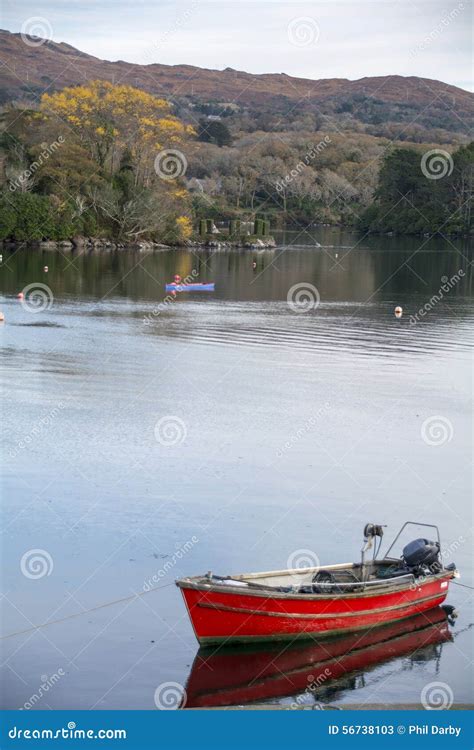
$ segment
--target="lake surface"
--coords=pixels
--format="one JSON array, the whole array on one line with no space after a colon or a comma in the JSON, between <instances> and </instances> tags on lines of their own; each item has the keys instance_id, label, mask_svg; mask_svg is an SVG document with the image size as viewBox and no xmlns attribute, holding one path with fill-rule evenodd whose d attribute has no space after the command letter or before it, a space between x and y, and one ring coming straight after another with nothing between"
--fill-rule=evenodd
<instances>
[{"instance_id":1,"label":"lake surface","mask_svg":"<svg viewBox=\"0 0 474 750\"><path fill-rule=\"evenodd\" d=\"M155 709L155 690L169 681L185 686L198 648L174 578L210 570L220 574L286 568L290 559L317 558L323 564L359 559L365 522L387 524L386 537L393 536L405 520L438 524L448 560L457 562L464 583L471 586L472 514L471 510L473 285L471 252L463 241L361 237L323 227L311 233L286 233L276 250L257 252L105 252L85 255L27 250L2 251L2 372L4 439L2 531L2 634L22 631L160 585L160 590L2 641L3 708L21 708L49 680L34 708ZM333 703L419 703L422 689L431 682L447 683L457 704L471 702L471 590L453 585L447 600L460 611L450 639L394 652L308 696L303 689L273 700ZM200 281L216 281L215 294L185 294L163 302L165 281L194 272ZM45 309L33 312L28 292L23 305L15 296L29 284L47 284L45 303ZM310 294L311 309L294 308L298 290L288 290L303 283ZM396 305L404 307L401 319L393 314Z\"/></svg>"}]
</instances>

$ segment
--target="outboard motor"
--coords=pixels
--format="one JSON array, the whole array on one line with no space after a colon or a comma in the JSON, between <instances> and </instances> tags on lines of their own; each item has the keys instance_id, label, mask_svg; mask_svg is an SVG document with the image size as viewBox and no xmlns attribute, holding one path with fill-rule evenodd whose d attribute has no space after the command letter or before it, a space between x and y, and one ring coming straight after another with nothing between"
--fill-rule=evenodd
<instances>
[{"instance_id":1,"label":"outboard motor","mask_svg":"<svg viewBox=\"0 0 474 750\"><path fill-rule=\"evenodd\" d=\"M438 542L431 541L423 538L419 538L411 542L403 548L402 558L406 565L414 572L418 571L422 573L429 569L430 572L435 573L442 570L442 565L439 558L440 552L440 546Z\"/></svg>"}]
</instances>

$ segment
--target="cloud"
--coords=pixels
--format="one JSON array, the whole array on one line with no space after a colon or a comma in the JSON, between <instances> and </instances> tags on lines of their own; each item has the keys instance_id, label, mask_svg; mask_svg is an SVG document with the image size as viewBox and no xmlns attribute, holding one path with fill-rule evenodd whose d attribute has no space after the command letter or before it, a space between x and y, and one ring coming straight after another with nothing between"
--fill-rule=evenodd
<instances>
[{"instance_id":1,"label":"cloud","mask_svg":"<svg viewBox=\"0 0 474 750\"><path fill-rule=\"evenodd\" d=\"M3 24L13 31L18 31L29 16L43 16L51 23L54 41L64 41L98 57L113 60L122 59L135 63L187 64L220 69L230 67L251 72L285 72L291 75L312 78L340 77L353 79L391 74L414 75L446 81L467 88L466 71L470 69L470 0L329 0L325 2L284 2L280 0L177 0L173 2L152 0L101 0L24 0L20 3L5 2ZM318 28L317 41L307 45L292 44L288 37L288 25L301 17L313 19Z\"/></svg>"}]
</instances>

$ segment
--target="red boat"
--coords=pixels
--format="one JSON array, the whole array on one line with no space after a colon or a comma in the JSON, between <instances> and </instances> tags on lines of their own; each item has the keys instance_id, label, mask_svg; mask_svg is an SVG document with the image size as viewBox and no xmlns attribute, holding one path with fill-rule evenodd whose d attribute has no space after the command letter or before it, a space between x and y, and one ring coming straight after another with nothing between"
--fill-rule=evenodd
<instances>
[{"instance_id":1,"label":"red boat","mask_svg":"<svg viewBox=\"0 0 474 750\"><path fill-rule=\"evenodd\" d=\"M446 612L438 607L403 621L320 641L292 644L271 643L254 647L238 646L214 650L201 648L195 658L186 686L183 708L218 707L259 703L289 696L311 695L314 700L333 700L339 691L354 688L354 675L366 672L377 665L401 656L413 656L414 660L440 656L436 645L452 640ZM305 701L297 699L297 705L304 705Z\"/></svg>"},{"instance_id":2,"label":"red boat","mask_svg":"<svg viewBox=\"0 0 474 750\"><path fill-rule=\"evenodd\" d=\"M223 577L211 574L180 579L175 582L181 589L196 636L201 645L216 643L247 642L329 636L371 627L406 618L440 605L446 597L450 580L458 575L454 564L444 567L441 558L441 544L438 528L432 525L407 522L398 533L383 559L377 559L383 537L383 526L366 524L360 563L348 563L319 567L244 574ZM404 547L400 558L389 557L390 552L408 524L436 529L437 541L417 539ZM373 560L366 560L366 552L373 547Z\"/></svg>"}]
</instances>

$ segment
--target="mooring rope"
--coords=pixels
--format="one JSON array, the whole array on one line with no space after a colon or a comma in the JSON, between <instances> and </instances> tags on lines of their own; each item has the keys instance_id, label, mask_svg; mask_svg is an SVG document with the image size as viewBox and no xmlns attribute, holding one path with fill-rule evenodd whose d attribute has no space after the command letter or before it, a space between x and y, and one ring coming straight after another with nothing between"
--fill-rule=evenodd
<instances>
[{"instance_id":1,"label":"mooring rope","mask_svg":"<svg viewBox=\"0 0 474 750\"><path fill-rule=\"evenodd\" d=\"M4 640L15 636L34 632L50 625L57 624L85 615L116 604L137 599L149 593L166 588L175 584L174 582L164 585L151 588L149 590L107 602L85 610L68 615L64 617L53 620L49 620L43 623L18 631L13 632L6 635L0 636L0 640ZM452 581L453 584L474 590L474 587L454 581Z\"/></svg>"},{"instance_id":2,"label":"mooring rope","mask_svg":"<svg viewBox=\"0 0 474 750\"><path fill-rule=\"evenodd\" d=\"M68 615L64 617L53 620L49 620L43 623L18 631L10 633L6 635L0 636L0 640L4 640L15 636L25 634L36 631L50 625L61 623L68 620L79 617L116 604L137 599L149 593L174 585L174 582L164 585L151 588L148 590L125 597L107 602L85 610Z\"/></svg>"},{"instance_id":3,"label":"mooring rope","mask_svg":"<svg viewBox=\"0 0 474 750\"><path fill-rule=\"evenodd\" d=\"M467 588L471 590L474 590L474 587L472 586L467 585L462 583L460 583L456 581L451 581L452 584Z\"/></svg>"}]
</instances>

